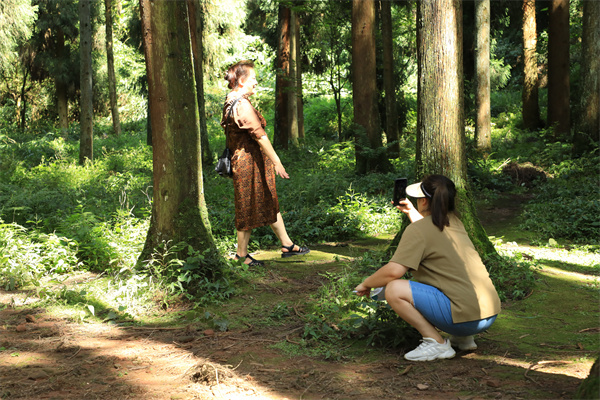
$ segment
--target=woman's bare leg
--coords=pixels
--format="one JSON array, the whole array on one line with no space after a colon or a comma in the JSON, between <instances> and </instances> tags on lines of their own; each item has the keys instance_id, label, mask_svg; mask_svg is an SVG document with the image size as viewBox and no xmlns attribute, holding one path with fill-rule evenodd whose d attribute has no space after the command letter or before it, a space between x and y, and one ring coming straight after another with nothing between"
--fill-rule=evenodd
<instances>
[{"instance_id":1,"label":"woman's bare leg","mask_svg":"<svg viewBox=\"0 0 600 400\"><path fill-rule=\"evenodd\" d=\"M413 305L413 300L411 288L408 280L395 279L387 284L385 290L385 296L388 303L397 314L404 320L420 332L423 337L427 337L435 339L439 343L444 343L444 340L436 329Z\"/></svg>"},{"instance_id":2,"label":"woman's bare leg","mask_svg":"<svg viewBox=\"0 0 600 400\"><path fill-rule=\"evenodd\" d=\"M237 232L237 243L238 241L237 250L237 255L243 257L248 255L248 246L250 239L252 230L240 231L239 229ZM248 264L253 261L247 257L244 263Z\"/></svg>"},{"instance_id":3,"label":"woman's bare leg","mask_svg":"<svg viewBox=\"0 0 600 400\"><path fill-rule=\"evenodd\" d=\"M276 222L270 225L272 229L280 241L282 246L291 246L293 243L289 237L286 230L284 222L282 218L281 213L278 213ZM300 248L296 245L293 250L297 251ZM282 251L287 251L287 249L283 249Z\"/></svg>"}]
</instances>

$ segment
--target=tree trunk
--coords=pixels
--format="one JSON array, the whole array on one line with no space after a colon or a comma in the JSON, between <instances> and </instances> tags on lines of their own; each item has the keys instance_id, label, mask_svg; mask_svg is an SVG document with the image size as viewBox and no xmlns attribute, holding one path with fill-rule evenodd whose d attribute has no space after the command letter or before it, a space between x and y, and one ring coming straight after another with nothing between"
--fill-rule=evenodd
<instances>
[{"instance_id":1,"label":"tree trunk","mask_svg":"<svg viewBox=\"0 0 600 400\"><path fill-rule=\"evenodd\" d=\"M110 104L113 128L113 132L117 135L121 135L121 128L116 89L116 79L114 65L113 40L112 17L112 0L105 0L106 45L107 57L107 65L109 89Z\"/></svg>"},{"instance_id":2,"label":"tree trunk","mask_svg":"<svg viewBox=\"0 0 600 400\"><path fill-rule=\"evenodd\" d=\"M152 127L153 155L153 205L150 226L145 245L138 262L142 263L165 246L186 243L170 256L185 260L202 252L201 271L205 276L212 276L218 269L219 256L211 231L203 192L200 129L189 25L180 22L188 20L187 3L182 1L165 1L151 3L151 0L140 0L141 8L148 79L149 102Z\"/></svg>"},{"instance_id":3,"label":"tree trunk","mask_svg":"<svg viewBox=\"0 0 600 400\"><path fill-rule=\"evenodd\" d=\"M548 54L548 126L556 125L554 132L554 139L563 139L567 138L570 131L570 89L569 66L569 43L570 38L569 29L569 0L551 0L549 19Z\"/></svg>"},{"instance_id":4,"label":"tree trunk","mask_svg":"<svg viewBox=\"0 0 600 400\"><path fill-rule=\"evenodd\" d=\"M290 90L291 83L290 76L290 26L291 10L283 5L279 5L278 42L278 47L276 65L276 87L275 110L274 135L274 146L277 150L278 148L287 149L288 147L290 121L288 111L288 94Z\"/></svg>"},{"instance_id":5,"label":"tree trunk","mask_svg":"<svg viewBox=\"0 0 600 400\"><path fill-rule=\"evenodd\" d=\"M496 254L495 250L479 221L470 192L467 174L464 127L462 48L462 13L460 0L423 0L418 2L417 21L418 92L417 121L416 175L419 179L428 174L443 174L455 182L457 190L457 211L479 254Z\"/></svg>"},{"instance_id":6,"label":"tree trunk","mask_svg":"<svg viewBox=\"0 0 600 400\"><path fill-rule=\"evenodd\" d=\"M296 146L298 145L298 115L297 72L297 43L297 32L296 28L297 18L297 12L291 9L290 16L290 61L289 68L290 84L289 91L287 94L287 101L288 105L287 110L289 117L289 138L292 144Z\"/></svg>"},{"instance_id":7,"label":"tree trunk","mask_svg":"<svg viewBox=\"0 0 600 400\"><path fill-rule=\"evenodd\" d=\"M140 18L142 34L142 46L144 51L146 68L146 79L142 81L143 83L143 89L148 93L148 77L155 75L153 69L154 61L152 55L146 47L146 43L152 43L152 33L150 29L150 23L151 25L150 17L151 15L150 2L146 1L140 0ZM150 102L148 99L146 113L146 144L152 147L152 127L150 109Z\"/></svg>"},{"instance_id":8,"label":"tree trunk","mask_svg":"<svg viewBox=\"0 0 600 400\"><path fill-rule=\"evenodd\" d=\"M55 77L55 86L57 102L57 112L59 121L59 125L63 137L66 137L68 128L68 94L67 90L68 86L62 77ZM65 60L65 37L63 31L58 28L56 35L56 55L58 60Z\"/></svg>"},{"instance_id":9,"label":"tree trunk","mask_svg":"<svg viewBox=\"0 0 600 400\"><path fill-rule=\"evenodd\" d=\"M19 123L21 132L24 133L26 125L27 102L26 95L26 84L28 76L30 71L30 67L28 65L24 70L23 83L21 87L20 99L21 103L20 112L20 118Z\"/></svg>"},{"instance_id":10,"label":"tree trunk","mask_svg":"<svg viewBox=\"0 0 600 400\"><path fill-rule=\"evenodd\" d=\"M476 33L475 62L475 80L476 102L476 110L477 114L476 121L475 134L477 145L477 149L481 152L487 154L491 151L491 114L490 91L490 0L475 0L475 29Z\"/></svg>"},{"instance_id":11,"label":"tree trunk","mask_svg":"<svg viewBox=\"0 0 600 400\"><path fill-rule=\"evenodd\" d=\"M191 38L191 45L194 63L194 73L196 84L196 89L199 115L202 156L202 166L208 166L213 164L213 156L210 147L208 136L204 95L203 64L204 64L203 41L203 24L204 18L202 6L198 0L188 0L189 23Z\"/></svg>"},{"instance_id":12,"label":"tree trunk","mask_svg":"<svg viewBox=\"0 0 600 400\"><path fill-rule=\"evenodd\" d=\"M81 128L79 163L83 165L86 160L93 161L93 103L92 80L92 36L91 13L91 0L80 0L79 6L80 28L80 90L81 94L80 105L80 130Z\"/></svg>"},{"instance_id":13,"label":"tree trunk","mask_svg":"<svg viewBox=\"0 0 600 400\"><path fill-rule=\"evenodd\" d=\"M381 8L382 37L383 53L383 73L385 96L386 124L386 135L388 143L389 154L397 158L400 152L398 121L396 98L396 82L394 72L393 43L392 17L391 14L391 2L386 0L380 0Z\"/></svg>"},{"instance_id":14,"label":"tree trunk","mask_svg":"<svg viewBox=\"0 0 600 400\"><path fill-rule=\"evenodd\" d=\"M296 15L296 22L295 26L296 36L296 86L297 104L298 126L298 139L304 139L305 137L304 119L303 108L302 67L301 44L300 22L301 18L300 15Z\"/></svg>"},{"instance_id":15,"label":"tree trunk","mask_svg":"<svg viewBox=\"0 0 600 400\"><path fill-rule=\"evenodd\" d=\"M536 48L537 44L536 11L535 0L523 0L523 38L524 60L524 77L522 93L522 115L524 126L527 130L536 130L541 126L540 116L538 94L538 68Z\"/></svg>"},{"instance_id":16,"label":"tree trunk","mask_svg":"<svg viewBox=\"0 0 600 400\"><path fill-rule=\"evenodd\" d=\"M582 59L581 68L581 90L579 101L574 141L573 154L578 156L585 152L594 148L594 144L598 142L600 134L600 2L594 1L585 1L583 5Z\"/></svg>"},{"instance_id":17,"label":"tree trunk","mask_svg":"<svg viewBox=\"0 0 600 400\"><path fill-rule=\"evenodd\" d=\"M356 158L356 171L360 174L375 171L384 171L388 164L382 146L382 140L377 103L378 95L376 81L375 5L374 0L353 0L352 7L352 56L354 121L356 129L355 134Z\"/></svg>"}]
</instances>

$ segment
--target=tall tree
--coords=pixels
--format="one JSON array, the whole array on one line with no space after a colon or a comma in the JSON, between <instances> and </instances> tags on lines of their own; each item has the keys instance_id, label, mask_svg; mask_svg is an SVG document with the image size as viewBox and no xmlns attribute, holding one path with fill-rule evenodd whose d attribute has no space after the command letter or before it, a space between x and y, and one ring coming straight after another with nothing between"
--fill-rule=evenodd
<instances>
[{"instance_id":1,"label":"tall tree","mask_svg":"<svg viewBox=\"0 0 600 400\"><path fill-rule=\"evenodd\" d=\"M294 9L290 9L290 26L289 24L290 39L289 75L290 83L289 91L287 94L287 109L289 125L289 139L294 145L298 145L299 132L298 131L298 87L297 83L298 63L299 61L297 57L298 56L297 47L299 45L297 33L300 32L296 29L297 21L297 13Z\"/></svg>"},{"instance_id":2,"label":"tall tree","mask_svg":"<svg viewBox=\"0 0 600 400\"><path fill-rule=\"evenodd\" d=\"M81 128L80 142L79 163L84 164L86 160L93 161L93 95L92 78L93 74L92 65L92 34L91 11L91 0L79 0L80 29L80 130Z\"/></svg>"},{"instance_id":3,"label":"tall tree","mask_svg":"<svg viewBox=\"0 0 600 400\"><path fill-rule=\"evenodd\" d=\"M121 128L117 98L116 87L116 80L114 64L113 39L113 17L112 6L113 0L105 0L105 13L106 35L107 66L109 90L110 106L112 119L113 131L116 135L120 135L121 131Z\"/></svg>"},{"instance_id":4,"label":"tall tree","mask_svg":"<svg viewBox=\"0 0 600 400\"><path fill-rule=\"evenodd\" d=\"M298 134L299 139L305 139L304 120L303 89L302 68L301 36L300 22L302 17L298 12L295 19L295 34L297 42L295 49L296 49L296 54L295 77L296 87L297 105L296 110L297 114Z\"/></svg>"},{"instance_id":5,"label":"tall tree","mask_svg":"<svg viewBox=\"0 0 600 400\"><path fill-rule=\"evenodd\" d=\"M191 45L194 63L194 73L196 84L196 89L200 122L202 157L202 165L207 166L213 164L213 156L210 150L208 135L206 116L206 110L204 96L204 76L203 72L204 62L203 37L204 22L204 15L202 6L199 0L188 0L189 23L191 38Z\"/></svg>"},{"instance_id":6,"label":"tall tree","mask_svg":"<svg viewBox=\"0 0 600 400\"><path fill-rule=\"evenodd\" d=\"M273 142L275 148L288 149L290 125L288 104L289 94L292 82L290 78L290 51L291 9L283 4L279 4L279 10L278 27L277 31L278 43L276 65L276 85L274 139Z\"/></svg>"},{"instance_id":7,"label":"tall tree","mask_svg":"<svg viewBox=\"0 0 600 400\"><path fill-rule=\"evenodd\" d=\"M523 0L523 39L524 61L524 73L522 93L522 116L525 129L534 130L541 126L540 116L538 94L538 68L536 46L537 48L536 11L535 0Z\"/></svg>"},{"instance_id":8,"label":"tall tree","mask_svg":"<svg viewBox=\"0 0 600 400\"><path fill-rule=\"evenodd\" d=\"M32 33L32 27L36 17L36 12L37 6L33 6L30 0L1 0L0 5L0 71L10 67L15 63L17 55L16 49L18 45L28 40Z\"/></svg>"},{"instance_id":9,"label":"tall tree","mask_svg":"<svg viewBox=\"0 0 600 400\"><path fill-rule=\"evenodd\" d=\"M417 119L416 174L419 179L428 174L442 174L453 180L457 188L457 208L463 222L475 246L480 254L496 254L495 250L479 221L470 192L467 174L464 126L462 46L462 12L460 0L422 0L417 3L417 28L418 90Z\"/></svg>"},{"instance_id":10,"label":"tall tree","mask_svg":"<svg viewBox=\"0 0 600 400\"><path fill-rule=\"evenodd\" d=\"M475 0L475 31L476 35L475 46L475 75L476 109L477 114L475 128L475 134L478 150L487 154L491 149L491 117L490 84L490 0Z\"/></svg>"},{"instance_id":11,"label":"tall tree","mask_svg":"<svg viewBox=\"0 0 600 400\"><path fill-rule=\"evenodd\" d=\"M355 133L356 159L356 169L359 174L375 171L385 171L389 165L382 144L382 138L377 103L378 94L376 82L375 4L375 0L352 0L352 52L353 96L354 122L357 129Z\"/></svg>"},{"instance_id":12,"label":"tall tree","mask_svg":"<svg viewBox=\"0 0 600 400\"><path fill-rule=\"evenodd\" d=\"M391 6L391 1L384 0L380 0L382 35L383 57L383 74L385 97L385 131L388 142L389 149L391 154L397 157L400 152L398 118L396 99L396 81L394 71L393 42L393 36Z\"/></svg>"},{"instance_id":13,"label":"tall tree","mask_svg":"<svg viewBox=\"0 0 600 400\"><path fill-rule=\"evenodd\" d=\"M570 38L569 29L569 0L551 0L549 11L548 58L548 103L547 118L548 126L556 125L554 132L555 139L566 138L570 131L570 88L569 65Z\"/></svg>"},{"instance_id":14,"label":"tall tree","mask_svg":"<svg viewBox=\"0 0 600 400\"><path fill-rule=\"evenodd\" d=\"M351 67L351 6L349 1L329 0L318 4L320 7L310 14L315 22L307 25L312 29L311 34L314 43L318 45L318 50L311 63L312 70L318 75L324 76L331 90L335 104L335 109L337 120L337 140L348 140L342 129L342 92L348 87Z\"/></svg>"},{"instance_id":15,"label":"tall tree","mask_svg":"<svg viewBox=\"0 0 600 400\"><path fill-rule=\"evenodd\" d=\"M198 252L204 253L198 266L205 275L214 272L209 261L219 258L210 227L204 196L202 174L200 128L189 24L180 23L189 19L186 1L164 1L140 0L148 80L149 106L151 117L153 153L153 201L151 221L145 245L139 259L140 263L149 259L154 252L165 246L186 243L170 255L184 260Z\"/></svg>"},{"instance_id":16,"label":"tall tree","mask_svg":"<svg viewBox=\"0 0 600 400\"><path fill-rule=\"evenodd\" d=\"M582 55L580 92L577 116L575 123L574 145L573 152L575 156L581 155L585 150L590 150L593 143L597 143L600 136L600 2L594 1L585 1L583 5Z\"/></svg>"},{"instance_id":17,"label":"tall tree","mask_svg":"<svg viewBox=\"0 0 600 400\"><path fill-rule=\"evenodd\" d=\"M37 6L33 6L30 0L5 0L0 3L0 75L4 81L6 93L16 102L15 122L19 123L21 130L25 128L27 102L26 98L27 88L27 82L30 73L33 53L28 42L32 34L32 30L36 17Z\"/></svg>"},{"instance_id":18,"label":"tall tree","mask_svg":"<svg viewBox=\"0 0 600 400\"><path fill-rule=\"evenodd\" d=\"M38 8L38 16L31 41L32 45L32 51L35 55L32 65L31 78L36 81L43 81L48 78L54 81L56 108L60 127L65 136L68 128L68 111L69 87L74 86L78 79L77 56L71 44L76 42L78 37L78 30L77 26L79 18L78 3L70 0L34 0Z\"/></svg>"}]
</instances>

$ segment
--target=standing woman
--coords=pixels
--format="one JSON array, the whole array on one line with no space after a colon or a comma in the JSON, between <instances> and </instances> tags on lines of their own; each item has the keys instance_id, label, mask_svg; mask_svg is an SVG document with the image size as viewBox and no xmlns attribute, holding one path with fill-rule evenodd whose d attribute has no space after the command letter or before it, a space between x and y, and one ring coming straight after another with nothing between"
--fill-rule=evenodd
<instances>
[{"instance_id":1,"label":"standing woman","mask_svg":"<svg viewBox=\"0 0 600 400\"><path fill-rule=\"evenodd\" d=\"M408 195L417 199L417 210L407 198L396 207L406 214L412 222L405 230L395 253L390 261L356 287L357 295L369 295L371 288L385 286L385 297L389 304L400 317L419 331L423 337L421 345L404 355L407 360L422 361L451 358L455 355L454 346L462 350L473 350L477 348L473 335L489 328L495 320L501 306L499 297L486 269L471 241L462 223L454 213L456 192L454 182L442 175L431 175L421 182L409 186L406 191ZM453 335L449 341L441 336L437 329ZM409 270L414 280L401 279Z\"/></svg>"},{"instance_id":2,"label":"standing woman","mask_svg":"<svg viewBox=\"0 0 600 400\"><path fill-rule=\"evenodd\" d=\"M272 146L264 129L266 122L262 115L251 105L249 99L257 85L256 74L253 61L244 60L231 65L224 76L229 83L228 87L233 90L226 97L221 124L225 128L227 140L226 146L230 149L235 199L235 222L237 233L237 250L235 258L253 266L263 265L264 263L251 257L247 251L252 229L269 224L281 243L283 257L306 254L310 251L307 247L296 246L288 236L280 211L276 190L275 173L286 180L289 176Z\"/></svg>"}]
</instances>

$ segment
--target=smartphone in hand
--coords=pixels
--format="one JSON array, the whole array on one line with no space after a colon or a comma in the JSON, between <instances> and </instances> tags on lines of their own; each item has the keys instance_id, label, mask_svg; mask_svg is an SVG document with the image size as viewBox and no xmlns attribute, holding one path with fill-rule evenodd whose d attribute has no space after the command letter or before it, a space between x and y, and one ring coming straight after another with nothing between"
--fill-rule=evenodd
<instances>
[{"instance_id":1,"label":"smartphone in hand","mask_svg":"<svg viewBox=\"0 0 600 400\"><path fill-rule=\"evenodd\" d=\"M399 205L399 201L405 199L406 197L407 178L399 178L394 181L393 203L394 207Z\"/></svg>"}]
</instances>

